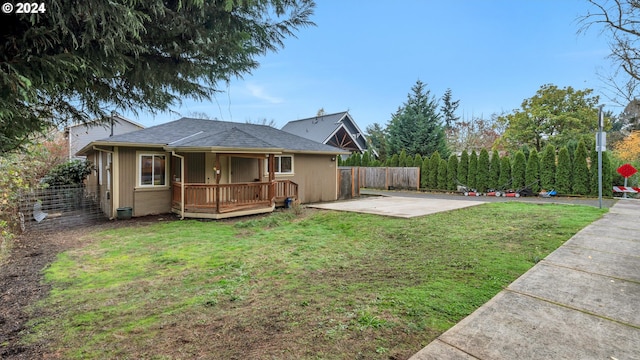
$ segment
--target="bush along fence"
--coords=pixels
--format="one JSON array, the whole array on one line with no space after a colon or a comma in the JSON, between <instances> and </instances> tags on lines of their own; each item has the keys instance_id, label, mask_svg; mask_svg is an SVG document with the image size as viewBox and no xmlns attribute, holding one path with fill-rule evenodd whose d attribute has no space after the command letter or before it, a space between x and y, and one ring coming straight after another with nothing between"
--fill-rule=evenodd
<instances>
[{"instance_id":1,"label":"bush along fence","mask_svg":"<svg viewBox=\"0 0 640 360\"><path fill-rule=\"evenodd\" d=\"M415 189L449 191L458 191L462 187L484 193L491 191L500 191L528 189L535 193L554 190L561 195L598 196L597 151L588 152L584 143L580 141L573 152L565 146L558 149L551 144L539 152L533 150L529 152L518 151L510 156L506 155L500 157L497 151L490 153L486 150L466 152L443 159L438 152L425 156L419 155L402 157L404 164L393 167L362 167L356 161L365 157L357 156L355 161L350 158L343 161L343 165L350 165L360 169L360 183L362 187L381 189L395 188L400 189ZM611 198L613 185L621 185L625 180L614 171L620 164L614 164L606 151L602 153L603 196ZM405 174L402 169L409 169ZM378 162L373 165L382 164Z\"/></svg>"}]
</instances>

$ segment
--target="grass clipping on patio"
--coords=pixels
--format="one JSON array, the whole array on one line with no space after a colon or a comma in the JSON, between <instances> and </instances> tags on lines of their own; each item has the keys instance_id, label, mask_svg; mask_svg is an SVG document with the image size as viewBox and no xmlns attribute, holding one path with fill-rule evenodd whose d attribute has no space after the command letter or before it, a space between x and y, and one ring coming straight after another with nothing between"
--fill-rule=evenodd
<instances>
[{"instance_id":1,"label":"grass clipping on patio","mask_svg":"<svg viewBox=\"0 0 640 360\"><path fill-rule=\"evenodd\" d=\"M51 351L65 358L135 358L158 359L198 358L351 359L406 359L496 294L590 222L602 216L603 210L581 206L494 203L411 219L401 219L362 214L312 210L299 215L289 210L237 222L176 221L93 233L85 247L64 253L45 272L45 278L54 288L38 310L48 315L32 324L31 335L24 341L49 342Z\"/></svg>"}]
</instances>

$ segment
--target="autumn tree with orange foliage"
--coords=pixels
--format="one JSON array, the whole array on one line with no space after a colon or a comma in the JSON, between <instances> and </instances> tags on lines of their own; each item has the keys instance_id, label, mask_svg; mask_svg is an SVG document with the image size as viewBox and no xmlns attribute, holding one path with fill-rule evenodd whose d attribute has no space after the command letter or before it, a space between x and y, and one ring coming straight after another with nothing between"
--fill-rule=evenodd
<instances>
[{"instance_id":1,"label":"autumn tree with orange foliage","mask_svg":"<svg viewBox=\"0 0 640 360\"><path fill-rule=\"evenodd\" d=\"M617 142L614 148L618 156L622 159L628 161L640 160L640 131L634 131L626 137L621 141Z\"/></svg>"}]
</instances>

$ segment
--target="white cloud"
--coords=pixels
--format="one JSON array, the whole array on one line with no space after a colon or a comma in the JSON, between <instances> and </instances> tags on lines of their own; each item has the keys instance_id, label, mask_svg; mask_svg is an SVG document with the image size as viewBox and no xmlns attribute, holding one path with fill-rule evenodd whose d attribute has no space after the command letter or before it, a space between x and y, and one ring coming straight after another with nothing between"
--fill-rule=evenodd
<instances>
[{"instance_id":1,"label":"white cloud","mask_svg":"<svg viewBox=\"0 0 640 360\"><path fill-rule=\"evenodd\" d=\"M246 87L249 91L251 95L259 99L264 100L272 104L277 104L285 102L282 98L276 97L268 94L263 87L255 84L247 84Z\"/></svg>"}]
</instances>

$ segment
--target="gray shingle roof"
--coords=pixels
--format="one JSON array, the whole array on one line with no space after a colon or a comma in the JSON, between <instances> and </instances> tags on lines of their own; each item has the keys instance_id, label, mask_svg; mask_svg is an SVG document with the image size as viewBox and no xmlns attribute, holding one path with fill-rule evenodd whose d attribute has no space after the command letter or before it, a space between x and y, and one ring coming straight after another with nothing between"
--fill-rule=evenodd
<instances>
[{"instance_id":1,"label":"gray shingle roof","mask_svg":"<svg viewBox=\"0 0 640 360\"><path fill-rule=\"evenodd\" d=\"M346 111L337 113L319 116L303 119L291 121L284 126L282 130L311 140L323 143L327 143L341 126L342 126L361 150L365 150L367 147L364 135L350 115Z\"/></svg>"},{"instance_id":2,"label":"gray shingle roof","mask_svg":"<svg viewBox=\"0 0 640 360\"><path fill-rule=\"evenodd\" d=\"M168 146L177 150L181 148L209 148L213 147L251 149L281 149L288 151L343 153L343 150L264 125L251 124L188 118L181 119L125 134L110 137L97 141L108 143L121 143L129 145L140 144L156 144L160 146Z\"/></svg>"},{"instance_id":3,"label":"gray shingle roof","mask_svg":"<svg viewBox=\"0 0 640 360\"><path fill-rule=\"evenodd\" d=\"M322 143L340 126L340 121L348 112L341 112L338 113L302 119L288 122L281 130Z\"/></svg>"}]
</instances>

